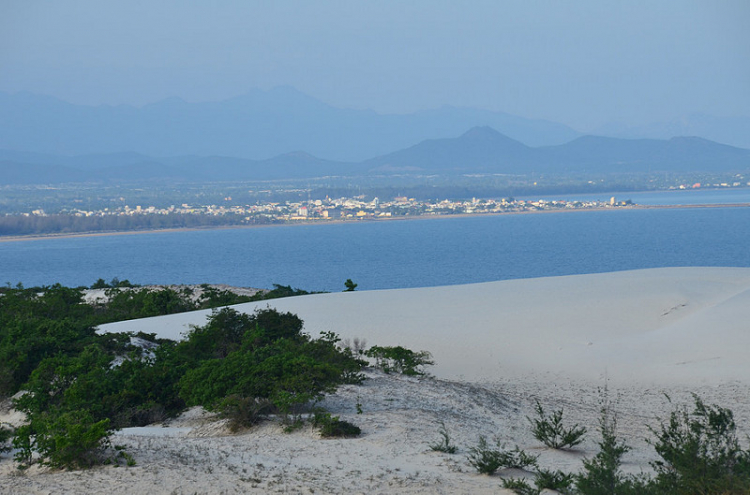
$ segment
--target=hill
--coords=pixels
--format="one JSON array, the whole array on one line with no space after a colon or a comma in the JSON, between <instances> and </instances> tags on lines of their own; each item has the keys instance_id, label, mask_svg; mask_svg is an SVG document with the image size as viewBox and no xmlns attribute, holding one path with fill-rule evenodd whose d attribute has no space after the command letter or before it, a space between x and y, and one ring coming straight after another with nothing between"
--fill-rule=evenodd
<instances>
[{"instance_id":1,"label":"hill","mask_svg":"<svg viewBox=\"0 0 750 495\"><path fill-rule=\"evenodd\" d=\"M279 87L268 91L254 90L240 96L222 101L193 103L176 98L171 98L141 107L121 106L87 106L71 104L55 98L26 93L0 94L0 148L61 155L83 155L134 152L157 157L189 155L211 156L221 155L260 160L300 150L328 160L356 162L400 149L429 138L454 136L473 126L489 125L514 138L534 146L560 144L580 136L578 132L561 124L476 109L448 107L402 115L377 113L372 111L337 108L288 87Z\"/></svg>"},{"instance_id":2,"label":"hill","mask_svg":"<svg viewBox=\"0 0 750 495\"><path fill-rule=\"evenodd\" d=\"M0 150L0 185L17 184L47 184L69 182L121 183L154 180L173 182L204 182L303 179L334 176L349 177L403 175L440 175L503 174L514 175L547 174L555 175L670 172L675 173L741 173L750 170L750 150L733 147L694 137L678 137L667 140L638 139L634 140L589 136L583 136L560 146L530 147L487 126L473 128L458 137L426 140L407 148L360 162L340 162L322 159L302 151L280 155L263 161L221 156L179 156L158 158L137 153L94 154L71 157L47 154Z\"/></svg>"},{"instance_id":3,"label":"hill","mask_svg":"<svg viewBox=\"0 0 750 495\"><path fill-rule=\"evenodd\" d=\"M477 173L512 174L546 173L551 174L589 173L700 172L723 172L748 170L750 166L750 150L733 147L694 137L680 137L667 140L622 139L593 136L583 136L563 145L531 148L488 127L477 127L456 138L429 140L405 149L364 162L372 172L450 173L458 174Z\"/></svg>"}]
</instances>

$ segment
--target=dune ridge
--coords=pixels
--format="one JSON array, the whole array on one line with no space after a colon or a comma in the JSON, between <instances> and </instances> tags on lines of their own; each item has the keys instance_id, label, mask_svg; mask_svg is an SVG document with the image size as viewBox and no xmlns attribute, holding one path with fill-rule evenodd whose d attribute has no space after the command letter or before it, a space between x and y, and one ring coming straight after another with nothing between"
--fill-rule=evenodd
<instances>
[{"instance_id":1,"label":"dune ridge","mask_svg":"<svg viewBox=\"0 0 750 495\"><path fill-rule=\"evenodd\" d=\"M750 320L750 268L710 268L664 268L597 274L514 280L455 286L323 294L236 305L236 310L248 312L268 306L298 314L305 322L305 329L314 336L323 331L334 331L344 339L363 338L371 345L398 345L431 352L437 362L432 372L439 378L475 381L491 381L503 377L538 377L582 380L600 384L602 380L660 384L709 384L732 380L750 381L750 361L743 358L743 349L750 349L750 332L746 331L746 322ZM102 331L141 330L176 339L192 325L202 325L210 311L205 311L104 325Z\"/></svg>"}]
</instances>

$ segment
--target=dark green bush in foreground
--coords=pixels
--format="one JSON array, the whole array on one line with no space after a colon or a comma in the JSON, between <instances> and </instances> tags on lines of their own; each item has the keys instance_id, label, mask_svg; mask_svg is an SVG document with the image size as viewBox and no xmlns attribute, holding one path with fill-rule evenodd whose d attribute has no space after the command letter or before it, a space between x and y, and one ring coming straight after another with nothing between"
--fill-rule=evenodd
<instances>
[{"instance_id":1,"label":"dark green bush in foreground","mask_svg":"<svg viewBox=\"0 0 750 495\"><path fill-rule=\"evenodd\" d=\"M270 412L294 413L332 391L340 384L361 382L362 362L337 346L338 336L329 332L316 339L302 332L302 321L293 314L266 309L247 316L228 308L215 311L205 326L194 328L182 342L158 341L151 336L140 336L152 342L147 348L134 344L130 336L117 334L97 335L91 323L102 318L97 309L80 303L81 291L55 287L41 295L22 291L4 293L0 300L0 321L9 322L9 326L1 327L0 357L5 357L17 370L0 366L0 377L5 379L4 395L22 388L28 392L15 400L15 407L26 414L29 423L15 431L14 444L19 462L26 465L33 459L53 467L78 468L128 458L127 454L112 447L108 440L115 429L152 423L178 413L188 405L201 405L230 417L233 427L249 426ZM155 299L139 299L139 305L149 301L160 301L168 306L174 295L157 293ZM330 421L335 430L346 426Z\"/></svg>"},{"instance_id":2,"label":"dark green bush in foreground","mask_svg":"<svg viewBox=\"0 0 750 495\"><path fill-rule=\"evenodd\" d=\"M750 494L750 451L742 449L739 443L732 411L717 406L706 405L696 395L693 412L689 412L684 408L672 412L668 421L653 431L656 438L652 443L661 460L652 464L657 473L655 484L660 493L680 495L695 494Z\"/></svg>"},{"instance_id":3,"label":"dark green bush in foreground","mask_svg":"<svg viewBox=\"0 0 750 495\"><path fill-rule=\"evenodd\" d=\"M582 472L574 474L537 468L533 487L528 480L510 478L500 480L501 486L521 495L537 495L545 488L571 495L750 495L750 451L742 449L736 434L736 425L731 411L717 406L706 405L696 395L694 409L690 412L684 407L671 412L669 420L652 430L655 438L650 441L661 459L652 464L656 472L655 476L623 474L621 469L623 457L630 449L616 434L616 417L608 402L603 405L599 428L601 436L598 453L592 458L584 460ZM518 458L524 453L516 447L515 452L491 448L484 438L480 438L479 446L469 449L469 464L482 474L494 474L498 469L515 465L536 467L536 462L507 462L508 455Z\"/></svg>"},{"instance_id":4,"label":"dark green bush in foreground","mask_svg":"<svg viewBox=\"0 0 750 495\"><path fill-rule=\"evenodd\" d=\"M736 425L731 411L717 406L706 406L696 395L692 413L683 407L672 412L667 422L651 431L656 437L650 441L661 459L652 464L656 472L656 477L623 475L620 470L623 455L630 449L616 437L616 421L611 411L604 410L599 424L602 439L599 443L600 451L593 459L584 461L584 469L576 481L577 494L587 495L750 495L750 451L741 449L736 433Z\"/></svg>"},{"instance_id":5,"label":"dark green bush in foreground","mask_svg":"<svg viewBox=\"0 0 750 495\"><path fill-rule=\"evenodd\" d=\"M315 340L302 332L302 321L295 315L270 309L257 312L253 315L244 315L227 308L214 313L206 326L194 329L184 342L177 346L177 353L185 353L185 360L195 364L183 374L179 382L179 393L188 405L201 405L213 411L225 397L231 396L269 399L283 413L294 412L296 407L318 400L341 384L361 381L360 371L362 363L347 350L341 350L336 345L339 340L335 334L327 333Z\"/></svg>"},{"instance_id":6,"label":"dark green bush in foreground","mask_svg":"<svg viewBox=\"0 0 750 495\"><path fill-rule=\"evenodd\" d=\"M622 440L618 439L616 434L617 424L617 419L609 404L605 402L601 412L599 427L601 439L598 443L599 451L594 457L583 461L583 470L576 478L576 488L581 495L645 495L650 493L651 488L647 485L647 481L641 477L627 476L621 472L622 458L630 449Z\"/></svg>"}]
</instances>

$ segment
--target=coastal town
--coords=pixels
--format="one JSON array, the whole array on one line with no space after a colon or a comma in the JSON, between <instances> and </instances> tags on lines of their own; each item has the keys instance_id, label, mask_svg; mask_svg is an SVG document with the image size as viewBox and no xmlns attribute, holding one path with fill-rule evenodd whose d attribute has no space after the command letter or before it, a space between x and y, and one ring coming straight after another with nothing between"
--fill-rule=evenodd
<instances>
[{"instance_id":1,"label":"coastal town","mask_svg":"<svg viewBox=\"0 0 750 495\"><path fill-rule=\"evenodd\" d=\"M162 215L202 215L212 217L233 217L243 223L321 222L335 220L350 220L383 219L397 217L512 213L588 209L603 209L633 206L631 200L619 201L613 196L607 201L522 200L512 198L494 199L474 199L463 201L421 201L414 198L398 197L388 201L380 201L377 197L370 199L359 197L316 200L259 203L254 205L195 205L183 204L164 208L138 205L94 210L72 209L60 213L80 217L88 217ZM44 210L38 209L26 215L47 216ZM225 202L230 203L232 197L226 197Z\"/></svg>"}]
</instances>

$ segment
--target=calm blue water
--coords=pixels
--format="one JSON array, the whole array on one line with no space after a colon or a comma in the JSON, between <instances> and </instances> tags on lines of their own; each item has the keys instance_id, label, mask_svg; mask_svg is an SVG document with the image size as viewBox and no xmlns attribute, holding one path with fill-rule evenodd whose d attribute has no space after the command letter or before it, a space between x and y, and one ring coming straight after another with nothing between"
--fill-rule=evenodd
<instances>
[{"instance_id":1,"label":"calm blue water","mask_svg":"<svg viewBox=\"0 0 750 495\"><path fill-rule=\"evenodd\" d=\"M668 266L750 266L750 208L710 208L702 209L593 211L556 214L510 215L240 229L54 239L0 243L0 282L29 286L59 283L72 286L92 284L96 279L117 277L141 284L162 283L223 283L240 286L270 287L275 283L312 290L339 291L348 277L365 289L401 288L457 284L509 279L589 273Z\"/></svg>"}]
</instances>

